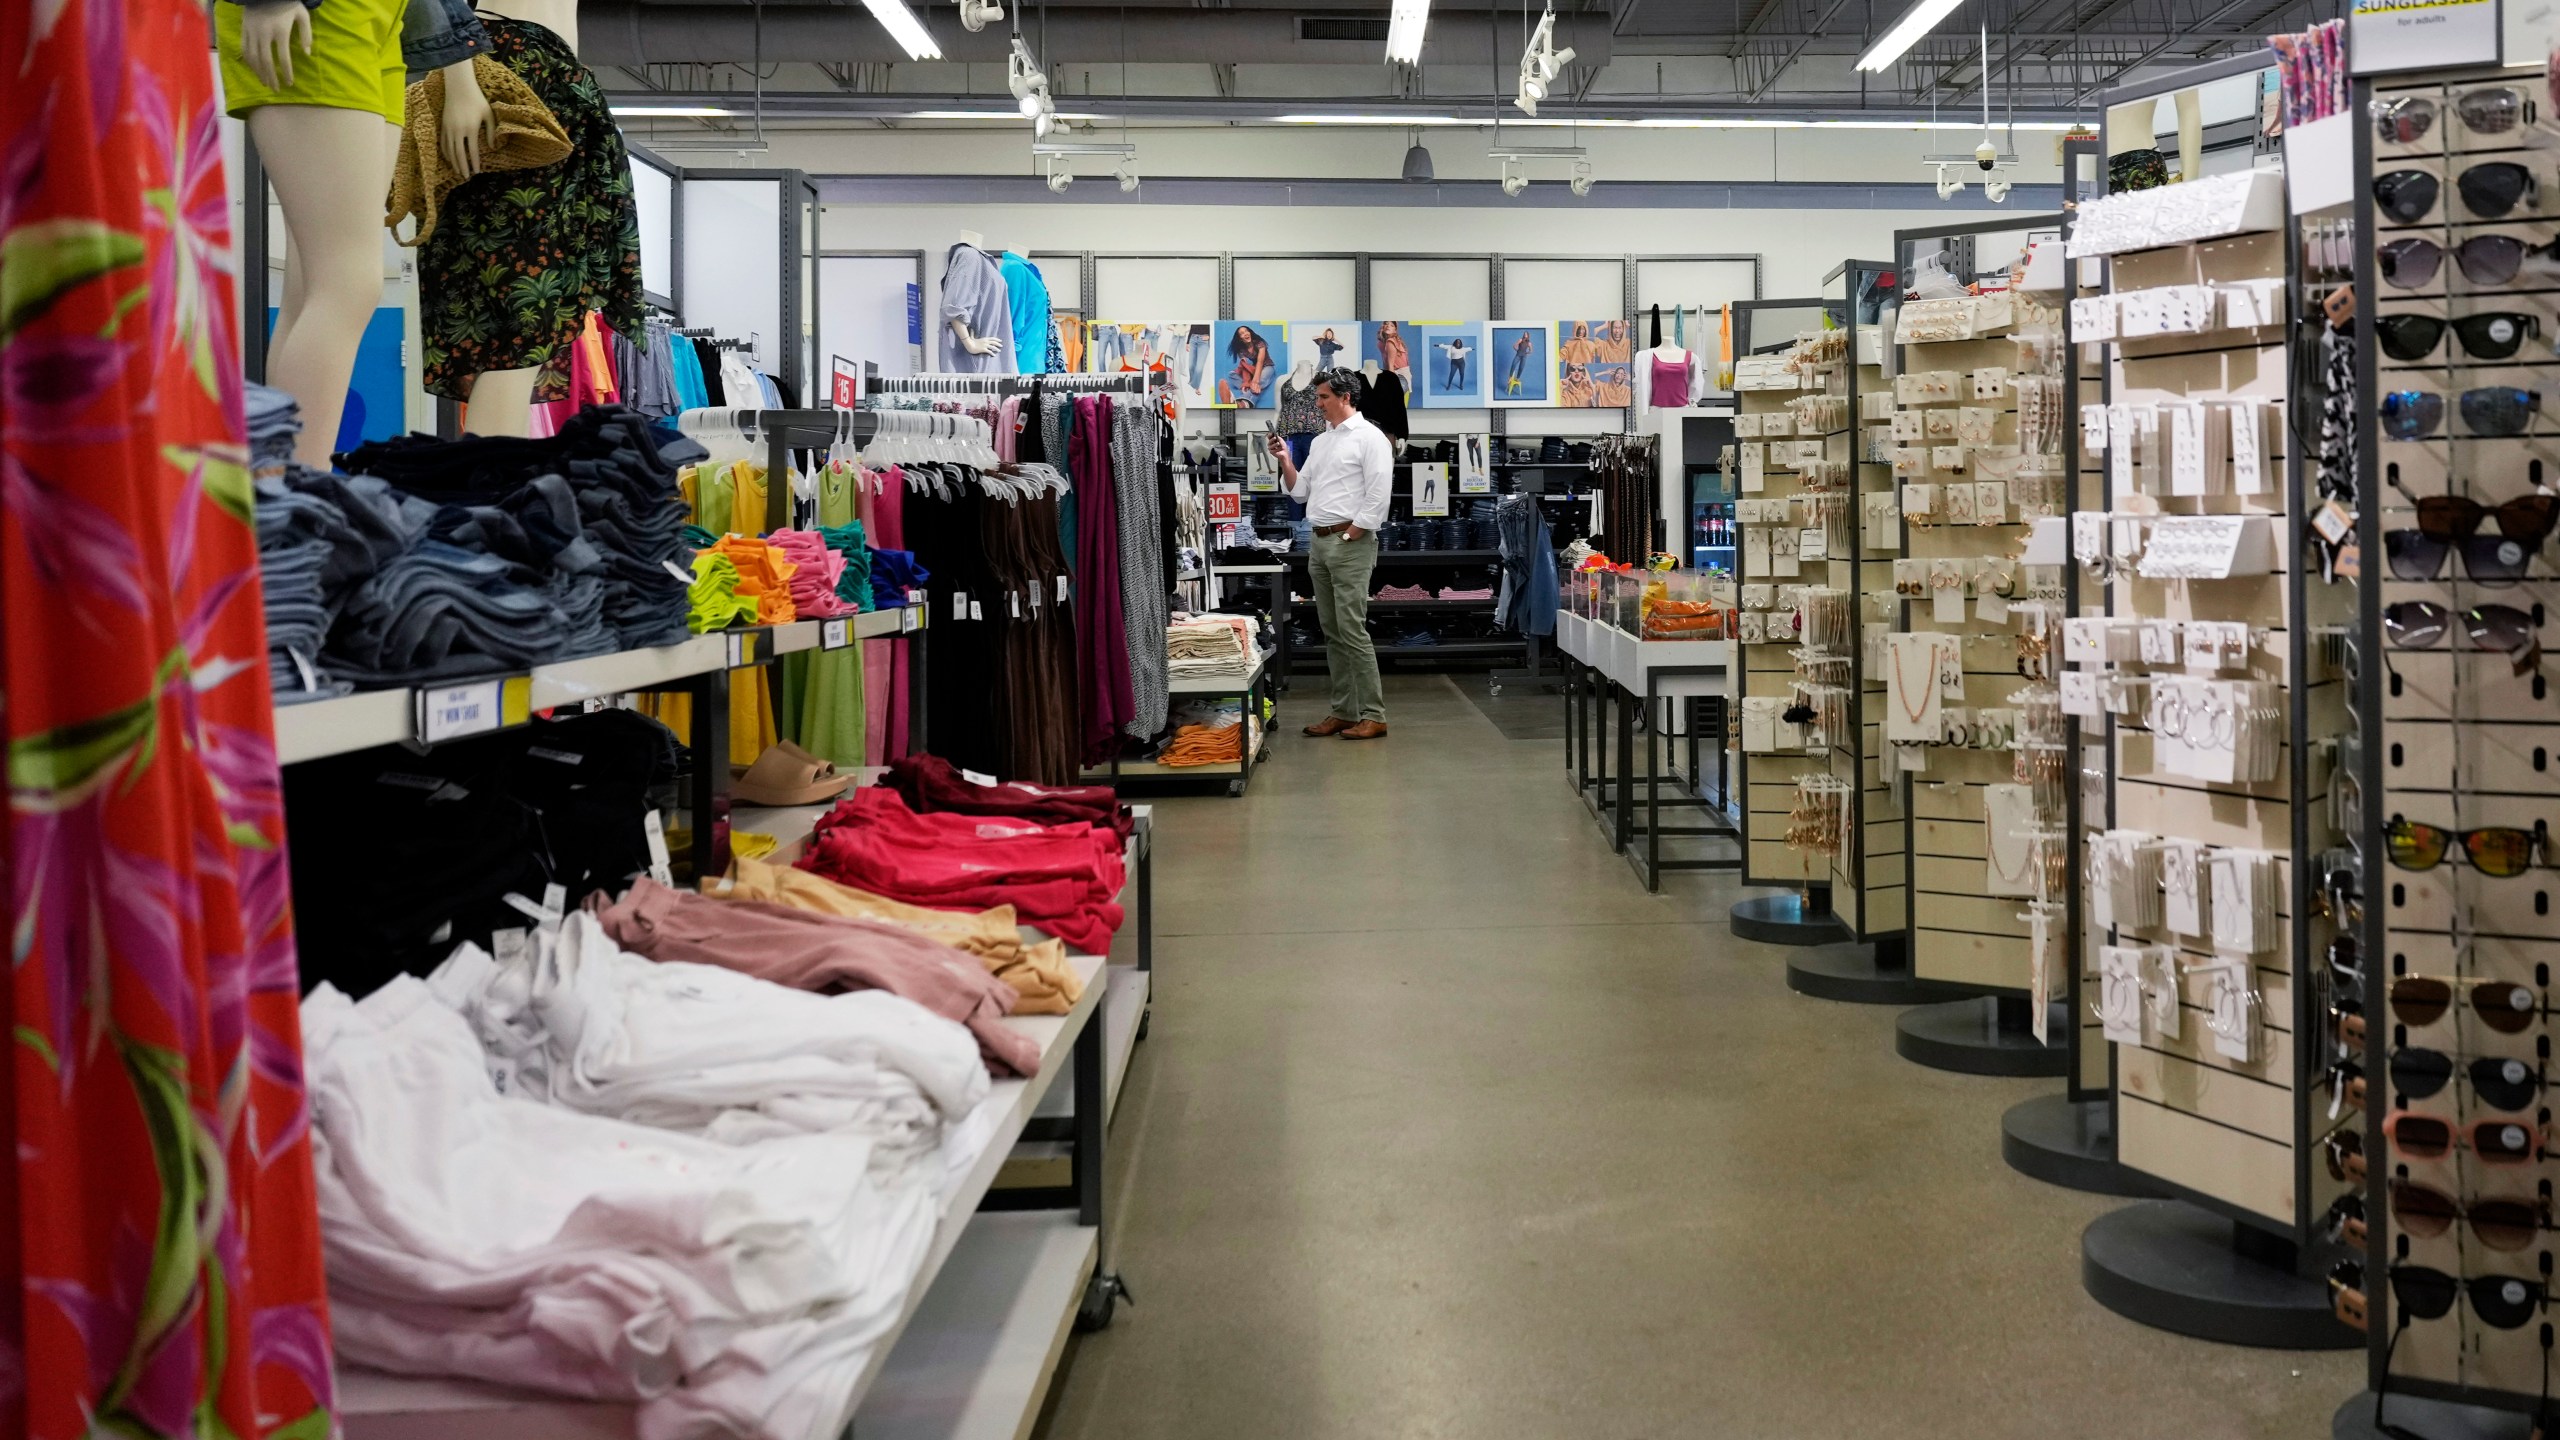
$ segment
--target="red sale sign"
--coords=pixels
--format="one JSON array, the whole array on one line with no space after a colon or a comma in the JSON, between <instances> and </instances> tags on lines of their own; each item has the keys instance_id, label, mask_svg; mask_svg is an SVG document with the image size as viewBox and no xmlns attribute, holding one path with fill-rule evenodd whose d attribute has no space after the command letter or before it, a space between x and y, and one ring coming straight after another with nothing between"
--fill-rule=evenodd
<instances>
[{"instance_id":1,"label":"red sale sign","mask_svg":"<svg viewBox=\"0 0 2560 1440\"><path fill-rule=\"evenodd\" d=\"M856 408L860 397L858 375L852 362L841 356L832 357L831 402L835 407L849 409Z\"/></svg>"},{"instance_id":2,"label":"red sale sign","mask_svg":"<svg viewBox=\"0 0 2560 1440\"><path fill-rule=\"evenodd\" d=\"M1214 483L1208 486L1206 518L1211 524L1241 520L1241 486L1231 483Z\"/></svg>"}]
</instances>

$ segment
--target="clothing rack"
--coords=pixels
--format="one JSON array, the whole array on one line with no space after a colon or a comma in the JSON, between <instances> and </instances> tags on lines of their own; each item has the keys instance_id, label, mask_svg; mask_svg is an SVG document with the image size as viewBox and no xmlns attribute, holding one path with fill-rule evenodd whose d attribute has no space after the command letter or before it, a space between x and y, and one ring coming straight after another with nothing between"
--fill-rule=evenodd
<instances>
[{"instance_id":1,"label":"clothing rack","mask_svg":"<svg viewBox=\"0 0 2560 1440\"><path fill-rule=\"evenodd\" d=\"M784 478L790 474L790 451L797 449L824 449L840 444L865 442L883 436L961 439L992 447L992 428L984 421L968 416L935 412L821 409L728 409L718 407L684 414L723 417L726 424L767 445L769 482L765 531L790 527L792 494ZM686 429L682 415L678 417L679 429Z\"/></svg>"},{"instance_id":2,"label":"clothing rack","mask_svg":"<svg viewBox=\"0 0 2560 1440\"><path fill-rule=\"evenodd\" d=\"M1067 372L1029 376L948 372L931 372L899 376L876 376L867 381L865 395L954 393L1001 395L1026 394L1036 386L1061 392L1146 394L1162 387L1165 377L1151 371L1104 373Z\"/></svg>"}]
</instances>

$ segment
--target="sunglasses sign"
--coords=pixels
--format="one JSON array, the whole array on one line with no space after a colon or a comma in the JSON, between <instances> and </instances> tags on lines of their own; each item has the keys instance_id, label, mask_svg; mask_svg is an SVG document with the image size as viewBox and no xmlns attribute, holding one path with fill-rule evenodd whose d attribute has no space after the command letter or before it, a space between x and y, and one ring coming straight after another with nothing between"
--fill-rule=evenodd
<instances>
[{"instance_id":1,"label":"sunglasses sign","mask_svg":"<svg viewBox=\"0 0 2560 1440\"><path fill-rule=\"evenodd\" d=\"M2355 74L2376 74L2438 67L2496 63L2499 59L2500 37L2497 0L2357 0L2350 13L2350 64Z\"/></svg>"}]
</instances>

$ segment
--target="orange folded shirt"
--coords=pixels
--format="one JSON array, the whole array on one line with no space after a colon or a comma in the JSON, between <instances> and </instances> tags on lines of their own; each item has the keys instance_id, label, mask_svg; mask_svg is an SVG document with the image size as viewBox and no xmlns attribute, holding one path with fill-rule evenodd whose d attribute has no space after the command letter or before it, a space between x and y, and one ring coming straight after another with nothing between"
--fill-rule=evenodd
<instances>
[{"instance_id":1,"label":"orange folded shirt","mask_svg":"<svg viewBox=\"0 0 2560 1440\"><path fill-rule=\"evenodd\" d=\"M974 955L1021 997L1014 1014L1067 1014L1082 994L1082 983L1067 960L1064 942L1054 939L1025 944L1019 935L1015 909L1007 904L980 911L949 911L913 906L804 871L734 854L728 879L703 881L702 893L720 900L767 902L823 914L872 920L894 925Z\"/></svg>"},{"instance_id":2,"label":"orange folded shirt","mask_svg":"<svg viewBox=\"0 0 2560 1440\"><path fill-rule=\"evenodd\" d=\"M781 550L763 539L730 534L710 549L728 557L739 572L737 595L755 600L758 624L782 624L797 619L796 607L790 592L789 579L799 569Z\"/></svg>"}]
</instances>

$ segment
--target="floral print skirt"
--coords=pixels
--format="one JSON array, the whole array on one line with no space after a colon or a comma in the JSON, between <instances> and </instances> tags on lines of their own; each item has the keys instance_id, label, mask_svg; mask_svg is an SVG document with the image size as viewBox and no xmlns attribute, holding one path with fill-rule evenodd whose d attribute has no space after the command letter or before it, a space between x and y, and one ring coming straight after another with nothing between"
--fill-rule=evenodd
<instances>
[{"instance_id":1,"label":"floral print skirt","mask_svg":"<svg viewBox=\"0 0 2560 1440\"><path fill-rule=\"evenodd\" d=\"M538 24L486 15L492 56L518 75L553 112L572 142L569 156L541 169L483 173L454 190L420 255L425 389L444 398L467 399L474 377L486 371L536 368L535 402L567 399L571 353L587 313L595 310L618 334L638 334L641 300L637 220L627 151L596 79L558 35Z\"/></svg>"}]
</instances>

